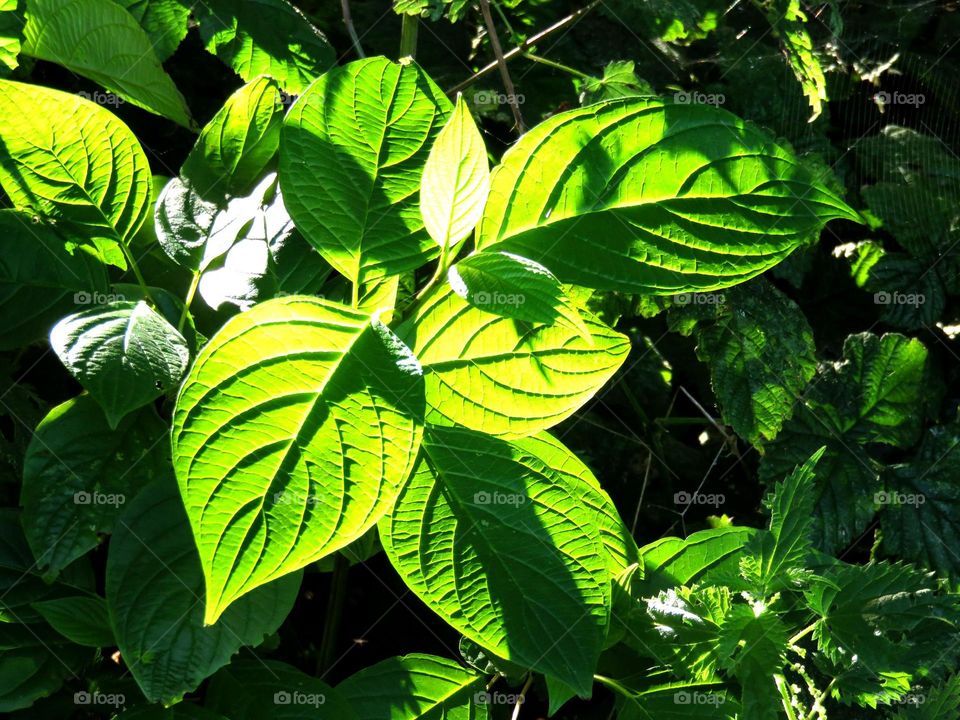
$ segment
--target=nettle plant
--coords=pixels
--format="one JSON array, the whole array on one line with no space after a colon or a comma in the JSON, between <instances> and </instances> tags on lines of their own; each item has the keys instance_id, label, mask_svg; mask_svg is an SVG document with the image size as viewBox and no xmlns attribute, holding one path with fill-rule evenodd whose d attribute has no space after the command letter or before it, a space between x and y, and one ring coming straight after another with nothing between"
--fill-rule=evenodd
<instances>
[{"instance_id":1,"label":"nettle plant","mask_svg":"<svg viewBox=\"0 0 960 720\"><path fill-rule=\"evenodd\" d=\"M5 267L6 349L44 337L86 392L52 410L37 427L24 460L21 510L3 510L1 708L15 711L50 693L102 650L115 648L145 697L125 697L123 718L487 718L545 683L552 714L574 696L589 698L598 684L616 692L619 718L824 718L829 706L903 703L902 717L914 717L909 693L919 679L936 683L956 656L957 597L932 577L901 564L852 565L819 554L811 542L817 451L775 488L769 530L725 526L639 548L597 478L550 430L590 401L628 360L632 342L587 309L595 290L657 296L713 291L745 282L816 239L827 221L860 217L785 145L724 110L649 97L605 101L550 117L522 136L491 172L483 140L462 99L453 104L415 63L370 58L327 70L287 108L279 83L267 76L251 77L204 128L177 176L155 183L138 139L108 110L78 96L8 80L0 81L0 180L13 208L0 211ZM411 654L377 663L332 688L293 667L254 655L230 660L243 646L257 647L280 627L295 602L304 570L343 570L381 546L407 587L462 636L460 659ZM237 310L208 338L199 329L211 309ZM107 534L105 581L97 583L89 558ZM959 688L946 686L925 696L927 709L947 706ZM93 676L74 701L94 703L108 691ZM188 278L182 297L162 287L169 273ZM199 701L179 702L212 676ZM110 282L128 269L137 283Z\"/></svg>"}]
</instances>

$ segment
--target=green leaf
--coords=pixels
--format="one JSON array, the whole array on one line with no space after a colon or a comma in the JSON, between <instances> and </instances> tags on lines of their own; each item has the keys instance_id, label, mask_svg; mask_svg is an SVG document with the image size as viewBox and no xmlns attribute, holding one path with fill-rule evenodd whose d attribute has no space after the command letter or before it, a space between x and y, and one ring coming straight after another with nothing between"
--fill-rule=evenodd
<instances>
[{"instance_id":1,"label":"green leaf","mask_svg":"<svg viewBox=\"0 0 960 720\"><path fill-rule=\"evenodd\" d=\"M696 532L684 539L672 537L664 538L642 547L640 553L644 574L639 583L640 593L645 597L654 596L659 592L673 587L716 583L736 576L744 547L758 531L747 527L730 526Z\"/></svg>"},{"instance_id":2,"label":"green leaf","mask_svg":"<svg viewBox=\"0 0 960 720\"><path fill-rule=\"evenodd\" d=\"M890 720L940 720L960 715L960 675L955 674L945 682L933 688L926 694L912 697L908 695L908 700Z\"/></svg>"},{"instance_id":3,"label":"green leaf","mask_svg":"<svg viewBox=\"0 0 960 720\"><path fill-rule=\"evenodd\" d=\"M420 654L386 659L351 676L337 686L337 690L356 712L358 720L426 720L430 718L456 718L460 720L485 720L488 716L487 705L475 703L476 695L484 695L487 678L448 659Z\"/></svg>"},{"instance_id":4,"label":"green leaf","mask_svg":"<svg viewBox=\"0 0 960 720\"><path fill-rule=\"evenodd\" d=\"M280 179L287 207L299 230L332 266L353 283L418 268L436 254L437 247L424 229L417 195L429 149L440 131L451 107L440 89L414 64L401 65L382 58L370 58L338 67L320 77L290 109L281 134Z\"/></svg>"},{"instance_id":5,"label":"green leaf","mask_svg":"<svg viewBox=\"0 0 960 720\"><path fill-rule=\"evenodd\" d=\"M581 462L557 441L545 434L508 442L465 429L436 427L424 436L422 459L391 513L380 523L381 537L388 557L407 585L434 611L462 634L504 659L553 676L573 687L579 695L589 696L593 674L609 620L612 567L626 567L614 509Z\"/></svg>"},{"instance_id":6,"label":"green leaf","mask_svg":"<svg viewBox=\"0 0 960 720\"><path fill-rule=\"evenodd\" d=\"M575 330L589 340L590 334L573 303L566 295L562 284L548 269L537 263L508 253L483 252L473 254L460 261L448 270L448 281L453 291L473 306L491 313L524 321L547 324L560 322Z\"/></svg>"},{"instance_id":7,"label":"green leaf","mask_svg":"<svg viewBox=\"0 0 960 720\"><path fill-rule=\"evenodd\" d=\"M233 93L222 107L204 128L181 168L180 175L202 199L209 201L217 201L226 196L240 196L249 194L271 167L278 149L284 110L277 81L267 77L257 77Z\"/></svg>"},{"instance_id":8,"label":"green leaf","mask_svg":"<svg viewBox=\"0 0 960 720\"><path fill-rule=\"evenodd\" d=\"M72 72L90 79L136 105L188 128L194 126L186 103L154 52L151 39L127 10L111 0L29 0L24 31L23 54L61 65Z\"/></svg>"},{"instance_id":9,"label":"green leaf","mask_svg":"<svg viewBox=\"0 0 960 720\"><path fill-rule=\"evenodd\" d=\"M216 674L211 681L207 694L207 706L233 720L260 720L264 718L279 720L360 720L355 711L339 691L289 665L277 661L256 659L235 661Z\"/></svg>"},{"instance_id":10,"label":"green leaf","mask_svg":"<svg viewBox=\"0 0 960 720\"><path fill-rule=\"evenodd\" d=\"M116 720L229 720L222 715L210 711L197 705L186 702L182 702L170 708L154 706L145 706L128 710L117 716Z\"/></svg>"},{"instance_id":11,"label":"green leaf","mask_svg":"<svg viewBox=\"0 0 960 720\"><path fill-rule=\"evenodd\" d=\"M187 34L191 4L183 0L114 0L128 11L140 25L149 37L151 45L159 61L166 61L175 51Z\"/></svg>"},{"instance_id":12,"label":"green leaf","mask_svg":"<svg viewBox=\"0 0 960 720\"><path fill-rule=\"evenodd\" d=\"M57 572L98 545L102 534L112 533L121 510L140 488L152 481L169 475L169 449L167 445L167 428L150 407L124 418L116 428L111 428L101 408L89 395L82 395L54 408L37 427L25 456L21 499L27 537L39 568Z\"/></svg>"},{"instance_id":13,"label":"green leaf","mask_svg":"<svg viewBox=\"0 0 960 720\"><path fill-rule=\"evenodd\" d=\"M31 214L11 210L0 210L0 337L0 350L17 349L47 337L51 326L61 317L81 304L105 293L108 287L107 277L104 266L86 248L76 247L71 252L53 225L37 221Z\"/></svg>"},{"instance_id":14,"label":"green leaf","mask_svg":"<svg viewBox=\"0 0 960 720\"><path fill-rule=\"evenodd\" d=\"M697 323L696 332L698 358L709 366L712 385L725 421L744 439L756 445L763 439L769 440L775 437L786 420L790 418L797 400L816 370L815 349L812 330L803 313L797 305L766 281L758 280L723 293L716 307L716 318L711 322ZM704 296L680 295L674 301L688 303Z\"/></svg>"},{"instance_id":15,"label":"green leaf","mask_svg":"<svg viewBox=\"0 0 960 720\"><path fill-rule=\"evenodd\" d=\"M142 300L138 302L117 301L67 316L52 329L49 339L53 350L71 373L104 409L110 427L114 429L125 415L176 388L189 363L190 351L182 335L165 319Z\"/></svg>"},{"instance_id":16,"label":"green leaf","mask_svg":"<svg viewBox=\"0 0 960 720\"><path fill-rule=\"evenodd\" d=\"M57 632L78 645L93 647L109 647L115 644L111 629L107 607L104 599L94 596L72 596L34 603L33 607Z\"/></svg>"},{"instance_id":17,"label":"green leaf","mask_svg":"<svg viewBox=\"0 0 960 720\"><path fill-rule=\"evenodd\" d=\"M724 689L716 684L708 684L685 681L678 681L658 685L638 692L628 698L621 695L617 699L619 710L616 720L734 720L738 717L739 705L734 697L728 695Z\"/></svg>"},{"instance_id":18,"label":"green leaf","mask_svg":"<svg viewBox=\"0 0 960 720\"><path fill-rule=\"evenodd\" d=\"M106 572L106 597L112 625L123 660L149 701L172 704L225 664L243 645L256 645L278 628L294 604L302 575L298 573L279 580L250 594L231 607L216 624L205 626L203 608L203 575L182 503L172 482L160 481L147 486L127 507L111 540Z\"/></svg>"},{"instance_id":19,"label":"green leaf","mask_svg":"<svg viewBox=\"0 0 960 720\"><path fill-rule=\"evenodd\" d=\"M38 700L51 695L69 678L76 678L84 666L91 661L92 651L66 642L55 632L42 627L34 628L0 622L0 712L7 713L30 707Z\"/></svg>"},{"instance_id":20,"label":"green leaf","mask_svg":"<svg viewBox=\"0 0 960 720\"><path fill-rule=\"evenodd\" d=\"M312 563L358 539L391 507L416 458L424 409L423 373L408 349L377 319L333 303L302 297L269 300L228 321L200 352L180 391L173 419L174 465L202 562L207 591L205 622L213 622L236 598L269 581Z\"/></svg>"},{"instance_id":21,"label":"green leaf","mask_svg":"<svg viewBox=\"0 0 960 720\"><path fill-rule=\"evenodd\" d=\"M486 149L483 139L462 96L459 95L453 112L446 124L433 142L423 170L420 187L420 209L427 232L441 248L452 248L457 246L471 234L482 216L489 191L490 175Z\"/></svg>"},{"instance_id":22,"label":"green leaf","mask_svg":"<svg viewBox=\"0 0 960 720\"><path fill-rule=\"evenodd\" d=\"M0 0L0 75L7 75L19 66L18 57L20 53L23 36L24 19L19 7L23 0Z\"/></svg>"},{"instance_id":23,"label":"green leaf","mask_svg":"<svg viewBox=\"0 0 960 720\"><path fill-rule=\"evenodd\" d=\"M471 305L447 286L430 293L398 332L424 365L429 422L443 425L458 424L507 438L534 434L567 418L597 393L627 358L630 341L585 312L582 319L591 335L585 339L578 330L559 324L533 324L489 313Z\"/></svg>"},{"instance_id":24,"label":"green leaf","mask_svg":"<svg viewBox=\"0 0 960 720\"><path fill-rule=\"evenodd\" d=\"M598 101L638 96L657 95L653 87L646 81L638 77L635 72L635 63L631 61L614 61L604 66L602 78L592 77L587 77L575 83L579 92L579 100L582 105L587 105Z\"/></svg>"},{"instance_id":25,"label":"green leaf","mask_svg":"<svg viewBox=\"0 0 960 720\"><path fill-rule=\"evenodd\" d=\"M720 667L737 679L742 689L741 693L742 719L747 720L778 720L783 717L781 697L775 676L782 675L786 661L786 653L788 641L788 629L778 616L768 608L758 612L756 608L741 604L732 606L730 613L720 622L718 641L718 652L721 658Z\"/></svg>"},{"instance_id":26,"label":"green leaf","mask_svg":"<svg viewBox=\"0 0 960 720\"><path fill-rule=\"evenodd\" d=\"M562 281L594 288L653 294L665 294L722 288L739 283L777 264L799 246L816 240L823 225L833 218L856 220L860 217L789 152L761 130L722 110L705 105L668 103L659 99L614 100L555 115L525 134L505 155L492 177L490 196L478 232L478 248L513 252L548 266Z\"/></svg>"},{"instance_id":27,"label":"green leaf","mask_svg":"<svg viewBox=\"0 0 960 720\"><path fill-rule=\"evenodd\" d=\"M150 174L148 162L134 134L109 111L77 96L33 85L0 80L0 115L5 119L0 128L0 184L17 208L51 219L72 243L89 243L104 261L125 270L126 262L120 245L129 243L150 212Z\"/></svg>"},{"instance_id":28,"label":"green leaf","mask_svg":"<svg viewBox=\"0 0 960 720\"><path fill-rule=\"evenodd\" d=\"M780 40L781 46L789 64L801 86L812 110L810 123L822 114L823 104L827 99L827 84L820 61L815 52L812 41L806 26L807 19L798 0L776 0L769 5L767 14L772 28Z\"/></svg>"},{"instance_id":29,"label":"green leaf","mask_svg":"<svg viewBox=\"0 0 960 720\"><path fill-rule=\"evenodd\" d=\"M284 0L250 0L240 3L229 0L206 0L193 7L198 19L200 35L208 51L218 57L247 82L260 74L272 76L288 92L295 95L303 92L312 81L336 64L336 53L321 31L314 27L300 10Z\"/></svg>"},{"instance_id":30,"label":"green leaf","mask_svg":"<svg viewBox=\"0 0 960 720\"><path fill-rule=\"evenodd\" d=\"M802 466L796 468L775 490L765 503L771 512L770 530L756 534L745 549L749 557L744 560L742 568L745 577L752 585L756 594L763 598L781 590L790 588L798 578L798 573L806 569L808 558L812 550L811 533L815 499L813 492L815 477L815 467L825 451L826 447L818 449Z\"/></svg>"},{"instance_id":31,"label":"green leaf","mask_svg":"<svg viewBox=\"0 0 960 720\"><path fill-rule=\"evenodd\" d=\"M954 580L960 577L960 561L954 549L960 546L960 436L955 426L936 426L929 429L912 461L890 467L883 473L884 489L876 492L873 499L879 505L882 531L880 550L885 555L918 563Z\"/></svg>"}]
</instances>

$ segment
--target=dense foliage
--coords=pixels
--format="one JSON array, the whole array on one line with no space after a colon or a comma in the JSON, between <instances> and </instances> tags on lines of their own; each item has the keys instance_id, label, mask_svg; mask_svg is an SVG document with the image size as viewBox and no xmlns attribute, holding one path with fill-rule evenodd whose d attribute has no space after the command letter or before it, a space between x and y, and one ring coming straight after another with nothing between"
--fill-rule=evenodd
<instances>
[{"instance_id":1,"label":"dense foliage","mask_svg":"<svg viewBox=\"0 0 960 720\"><path fill-rule=\"evenodd\" d=\"M439 720L665 718L954 720L960 717L960 466L957 373L960 177L954 11L897 0L805 6L794 0L717 3L712 0L413 0L294 3L264 0L0 0L0 410L0 711L12 718Z\"/></svg>"}]
</instances>

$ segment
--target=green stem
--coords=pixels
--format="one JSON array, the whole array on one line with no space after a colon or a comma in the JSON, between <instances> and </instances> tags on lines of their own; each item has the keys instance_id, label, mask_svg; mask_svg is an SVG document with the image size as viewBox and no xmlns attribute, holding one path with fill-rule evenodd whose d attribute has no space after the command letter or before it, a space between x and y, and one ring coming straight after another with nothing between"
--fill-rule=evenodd
<instances>
[{"instance_id":1,"label":"green stem","mask_svg":"<svg viewBox=\"0 0 960 720\"><path fill-rule=\"evenodd\" d=\"M323 636L317 662L317 674L320 678L329 670L332 664L346 594L347 582L350 564L344 554L337 552L334 557L334 566L331 583L330 595L326 613Z\"/></svg>"},{"instance_id":2,"label":"green stem","mask_svg":"<svg viewBox=\"0 0 960 720\"><path fill-rule=\"evenodd\" d=\"M414 302L420 301L445 274L449 266L451 260L456 257L456 251L451 255L447 246L441 247L441 253L437 263L436 269L433 275L426 285L415 295Z\"/></svg>"},{"instance_id":3,"label":"green stem","mask_svg":"<svg viewBox=\"0 0 960 720\"><path fill-rule=\"evenodd\" d=\"M545 65L583 79L590 77L589 75L569 66L529 52L524 52L523 56L531 61Z\"/></svg>"},{"instance_id":4,"label":"green stem","mask_svg":"<svg viewBox=\"0 0 960 720\"><path fill-rule=\"evenodd\" d=\"M534 677L533 672L529 673L526 681L522 688L514 708L512 715L511 720L518 720L521 708L526 699L526 695L531 687Z\"/></svg>"},{"instance_id":5,"label":"green stem","mask_svg":"<svg viewBox=\"0 0 960 720\"><path fill-rule=\"evenodd\" d=\"M356 281L352 283L352 289L351 306L355 309L359 307L360 285L359 278Z\"/></svg>"},{"instance_id":6,"label":"green stem","mask_svg":"<svg viewBox=\"0 0 960 720\"><path fill-rule=\"evenodd\" d=\"M636 697L635 693L611 678L594 674L594 680L612 690L627 699L635 702Z\"/></svg>"},{"instance_id":7,"label":"green stem","mask_svg":"<svg viewBox=\"0 0 960 720\"><path fill-rule=\"evenodd\" d=\"M814 631L819 621L815 621L792 637L788 642L788 647L796 644L805 637Z\"/></svg>"},{"instance_id":8,"label":"green stem","mask_svg":"<svg viewBox=\"0 0 960 720\"><path fill-rule=\"evenodd\" d=\"M198 288L201 273L199 271L194 273L186 296L184 302L183 308L178 322L177 331L182 332L192 303Z\"/></svg>"},{"instance_id":9,"label":"green stem","mask_svg":"<svg viewBox=\"0 0 960 720\"><path fill-rule=\"evenodd\" d=\"M417 46L419 23L419 16L406 14L402 16L402 22L400 44L400 59L407 58L415 59Z\"/></svg>"},{"instance_id":10,"label":"green stem","mask_svg":"<svg viewBox=\"0 0 960 720\"><path fill-rule=\"evenodd\" d=\"M142 291L146 299L151 303L156 305L143 276L136 261L133 257L128 247L122 242L119 244L127 262L130 268L133 272Z\"/></svg>"}]
</instances>

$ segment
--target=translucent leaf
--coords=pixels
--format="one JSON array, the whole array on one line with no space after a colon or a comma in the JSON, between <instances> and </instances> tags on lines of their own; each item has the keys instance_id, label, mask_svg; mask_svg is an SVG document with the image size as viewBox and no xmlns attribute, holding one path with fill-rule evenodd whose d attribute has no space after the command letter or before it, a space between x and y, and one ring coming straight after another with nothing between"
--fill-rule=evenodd
<instances>
[{"instance_id":1,"label":"translucent leaf","mask_svg":"<svg viewBox=\"0 0 960 720\"><path fill-rule=\"evenodd\" d=\"M146 32L157 58L162 62L168 59L175 51L187 33L191 4L183 0L114 0L128 11Z\"/></svg>"}]
</instances>

